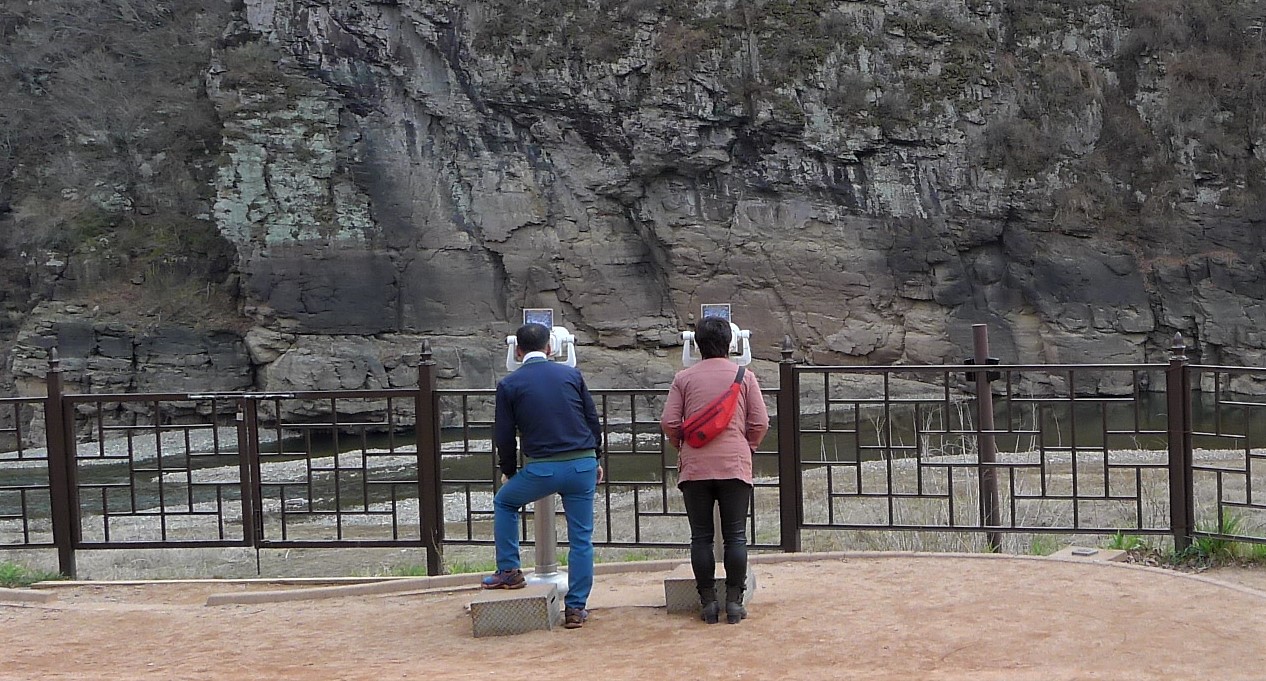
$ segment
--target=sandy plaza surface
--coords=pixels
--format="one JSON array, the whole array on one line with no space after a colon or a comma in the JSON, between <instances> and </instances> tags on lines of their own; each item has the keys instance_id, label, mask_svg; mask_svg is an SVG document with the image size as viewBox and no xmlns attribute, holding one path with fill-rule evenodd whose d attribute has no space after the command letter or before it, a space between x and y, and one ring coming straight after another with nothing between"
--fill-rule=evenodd
<instances>
[{"instance_id":1,"label":"sandy plaza surface","mask_svg":"<svg viewBox=\"0 0 1266 681\"><path fill-rule=\"evenodd\" d=\"M883 553L806 556L752 564L758 580L748 619L738 625L708 625L691 616L666 614L662 570L599 573L591 601L592 619L583 629L542 631L506 637L474 638L467 608L477 576L437 588L424 577L383 595L320 592L327 597L207 606L208 596L310 588L255 582L198 582L56 586L43 604L0 598L0 629L4 634L0 679L561 679L872 679L877 680L1266 679L1266 575L1253 569L1208 576L1131 565L1024 557Z\"/></svg>"}]
</instances>

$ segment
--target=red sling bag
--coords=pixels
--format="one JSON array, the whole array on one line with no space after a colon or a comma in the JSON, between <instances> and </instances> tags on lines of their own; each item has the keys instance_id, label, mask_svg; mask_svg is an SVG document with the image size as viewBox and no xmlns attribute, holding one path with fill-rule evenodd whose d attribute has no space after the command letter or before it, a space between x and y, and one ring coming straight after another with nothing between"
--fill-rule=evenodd
<instances>
[{"instance_id":1,"label":"red sling bag","mask_svg":"<svg viewBox=\"0 0 1266 681\"><path fill-rule=\"evenodd\" d=\"M734 381L724 393L697 412L683 423L681 433L683 441L696 449L709 442L722 432L729 424L735 411L742 384L745 367L739 367Z\"/></svg>"}]
</instances>

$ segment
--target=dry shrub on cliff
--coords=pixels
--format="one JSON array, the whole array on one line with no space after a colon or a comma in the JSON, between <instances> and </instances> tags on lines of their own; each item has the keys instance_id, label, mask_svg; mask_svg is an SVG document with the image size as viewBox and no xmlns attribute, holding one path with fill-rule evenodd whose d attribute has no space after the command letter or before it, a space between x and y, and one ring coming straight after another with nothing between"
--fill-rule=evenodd
<instances>
[{"instance_id":1,"label":"dry shrub on cliff","mask_svg":"<svg viewBox=\"0 0 1266 681\"><path fill-rule=\"evenodd\" d=\"M1070 55L1044 55L1038 66L1039 91L1043 104L1043 114L1052 114L1077 111L1093 103L1102 99L1105 82L1104 75L1098 71L1094 65L1078 57Z\"/></svg>"},{"instance_id":2,"label":"dry shrub on cliff","mask_svg":"<svg viewBox=\"0 0 1266 681\"><path fill-rule=\"evenodd\" d=\"M1058 151L1052 138L1031 121L1014 117L1010 117L989 122L983 136L983 160L986 167L1000 170L1026 177L1034 176L1047 168Z\"/></svg>"},{"instance_id":3,"label":"dry shrub on cliff","mask_svg":"<svg viewBox=\"0 0 1266 681\"><path fill-rule=\"evenodd\" d=\"M1129 231L1133 214L1137 214L1138 209L1130 195L1106 173L1078 180L1075 184L1056 191L1052 196L1053 220L1066 234L1092 234L1098 231Z\"/></svg>"},{"instance_id":4,"label":"dry shrub on cliff","mask_svg":"<svg viewBox=\"0 0 1266 681\"><path fill-rule=\"evenodd\" d=\"M856 71L848 70L836 74L835 82L828 88L824 98L824 103L837 115L845 117L860 113L866 110L869 104L870 90L873 84L871 80Z\"/></svg>"},{"instance_id":5,"label":"dry shrub on cliff","mask_svg":"<svg viewBox=\"0 0 1266 681\"><path fill-rule=\"evenodd\" d=\"M1082 15L1080 11L1089 6L1105 4L1105 0L1008 0L1002 8L1013 39L1019 40L1027 37L1047 35L1066 29L1067 25Z\"/></svg>"},{"instance_id":6,"label":"dry shrub on cliff","mask_svg":"<svg viewBox=\"0 0 1266 681\"><path fill-rule=\"evenodd\" d=\"M221 55L226 71L221 84L226 88L270 88L284 80L279 64L282 59L282 52L275 46L262 40L249 42L229 47L222 51Z\"/></svg>"},{"instance_id":7,"label":"dry shrub on cliff","mask_svg":"<svg viewBox=\"0 0 1266 681\"><path fill-rule=\"evenodd\" d=\"M16 232L22 236L11 255L48 248L58 251L71 276L58 285L62 295L75 296L74 285L83 287L82 293L105 297L133 293L129 280L166 257L189 258L183 273L196 277L215 271L223 279L223 259L197 246L208 225L189 217L208 211L210 162L219 145L219 127L213 107L204 94L203 81L212 44L228 21L231 3L177 3L161 0L116 0L108 3L47 0L39 3L0 3L0 201L11 195ZM160 238L163 230L189 228L174 242Z\"/></svg>"},{"instance_id":8,"label":"dry shrub on cliff","mask_svg":"<svg viewBox=\"0 0 1266 681\"><path fill-rule=\"evenodd\" d=\"M1211 102L1216 102L1224 93L1228 94L1239 85L1239 68L1235 57L1225 52L1199 49L1188 49L1175 55L1167 67L1167 76L1172 88L1168 103L1168 108L1175 121L1189 123L1198 120L1206 120L1217 111L1209 106Z\"/></svg>"},{"instance_id":9,"label":"dry shrub on cliff","mask_svg":"<svg viewBox=\"0 0 1266 681\"><path fill-rule=\"evenodd\" d=\"M540 71L561 66L581 56L585 62L613 62L628 53L632 43L632 34L640 16L657 6L654 2L625 3L617 0L603 0L593 3L582 0L556 0L551 3L527 3L516 0L485 0L470 6L474 36L470 44L478 52L511 57L517 71Z\"/></svg>"},{"instance_id":10,"label":"dry shrub on cliff","mask_svg":"<svg viewBox=\"0 0 1266 681\"><path fill-rule=\"evenodd\" d=\"M1128 56L1167 51L1182 45L1200 44L1208 49L1234 51L1244 48L1243 33L1244 23L1252 21L1253 1L1246 3L1242 0L1142 0L1128 6L1126 13L1132 29L1120 47L1120 54Z\"/></svg>"},{"instance_id":11,"label":"dry shrub on cliff","mask_svg":"<svg viewBox=\"0 0 1266 681\"><path fill-rule=\"evenodd\" d=\"M914 124L915 120L914 108L909 96L903 88L898 87L882 92L877 103L876 110L878 123L884 134L890 137L895 135L897 131L904 129Z\"/></svg>"},{"instance_id":12,"label":"dry shrub on cliff","mask_svg":"<svg viewBox=\"0 0 1266 681\"><path fill-rule=\"evenodd\" d=\"M201 137L214 132L195 110L210 107L202 98L201 77L212 40L227 19L227 9L215 10L153 0L85 4L60 2L29 3L25 8L2 10L7 34L1 60L15 77L0 100L0 116L23 125L21 133L40 132L43 137L18 140L19 154L37 161L63 147L76 153L82 145L102 145L96 163L109 162L102 175L127 174L138 161L127 157L129 152L144 156L167 151L182 138Z\"/></svg>"},{"instance_id":13,"label":"dry shrub on cliff","mask_svg":"<svg viewBox=\"0 0 1266 681\"><path fill-rule=\"evenodd\" d=\"M1204 173L1225 176L1230 184L1244 188L1224 195L1226 205L1254 206L1266 198L1266 165L1251 154L1265 117L1262 104L1266 101L1266 45L1264 41L1260 3L1253 0L1146 0L1131 5L1125 14L1132 29L1117 51L1117 71L1127 96L1140 86L1145 63L1159 62L1163 68L1163 90L1167 97L1164 117L1151 121L1157 137L1173 157L1191 141L1197 142L1193 161Z\"/></svg>"},{"instance_id":14,"label":"dry shrub on cliff","mask_svg":"<svg viewBox=\"0 0 1266 681\"><path fill-rule=\"evenodd\" d=\"M689 27L675 20L668 20L658 35L655 44L660 60L657 65L669 69L690 69L695 66L701 53L706 49L708 37L707 33L699 29Z\"/></svg>"},{"instance_id":15,"label":"dry shrub on cliff","mask_svg":"<svg viewBox=\"0 0 1266 681\"><path fill-rule=\"evenodd\" d=\"M198 7L155 0L132 0L107 3L9 3L0 13L6 34L0 60L14 77L0 82L0 127L8 130L6 149L11 162L27 169L12 176L0 172L0 183L9 183L17 196L58 196L68 187L86 196L99 186L124 186L133 206L187 208L208 190L199 170L189 165L191 156L208 153L216 144L216 124L211 107L202 94L201 77L212 40L227 19L228 8ZM75 163L49 164L49 159L70 158Z\"/></svg>"}]
</instances>

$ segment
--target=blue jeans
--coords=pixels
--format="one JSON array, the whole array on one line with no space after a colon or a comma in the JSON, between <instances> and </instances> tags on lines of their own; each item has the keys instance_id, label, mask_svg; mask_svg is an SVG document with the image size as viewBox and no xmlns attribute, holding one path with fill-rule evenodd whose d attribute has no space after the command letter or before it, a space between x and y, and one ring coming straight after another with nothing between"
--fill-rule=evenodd
<instances>
[{"instance_id":1,"label":"blue jeans","mask_svg":"<svg viewBox=\"0 0 1266 681\"><path fill-rule=\"evenodd\" d=\"M561 494L568 529L568 591L564 600L566 607L584 609L593 584L593 554L594 498L596 489L598 461L593 456L581 459L553 462L529 462L500 488L494 498L494 532L498 570L520 569L519 530L520 507L554 493Z\"/></svg>"}]
</instances>

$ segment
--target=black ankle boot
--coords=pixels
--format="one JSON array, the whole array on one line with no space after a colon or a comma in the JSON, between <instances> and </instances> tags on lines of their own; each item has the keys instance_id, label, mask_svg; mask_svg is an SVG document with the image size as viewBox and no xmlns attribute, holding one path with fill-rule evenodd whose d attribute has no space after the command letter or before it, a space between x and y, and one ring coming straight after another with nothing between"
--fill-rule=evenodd
<instances>
[{"instance_id":1,"label":"black ankle boot","mask_svg":"<svg viewBox=\"0 0 1266 681\"><path fill-rule=\"evenodd\" d=\"M727 597L725 608L728 624L736 624L747 617L747 611L743 604L743 597L744 589L740 587L727 586Z\"/></svg>"},{"instance_id":2,"label":"black ankle boot","mask_svg":"<svg viewBox=\"0 0 1266 681\"><path fill-rule=\"evenodd\" d=\"M717 595L715 587L711 588L699 589L700 600L701 604L701 620L709 624L716 624L719 620L720 605L717 600Z\"/></svg>"}]
</instances>

